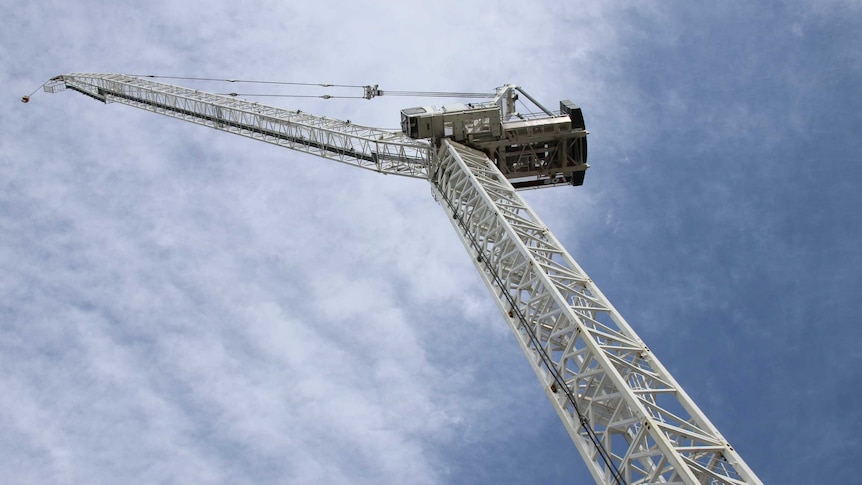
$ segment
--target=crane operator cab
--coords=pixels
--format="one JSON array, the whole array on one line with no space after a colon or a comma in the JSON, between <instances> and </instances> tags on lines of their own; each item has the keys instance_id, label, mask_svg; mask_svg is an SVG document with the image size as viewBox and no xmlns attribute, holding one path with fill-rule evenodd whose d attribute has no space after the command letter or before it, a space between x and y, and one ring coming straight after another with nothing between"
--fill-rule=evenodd
<instances>
[{"instance_id":1,"label":"crane operator cab","mask_svg":"<svg viewBox=\"0 0 862 485\"><path fill-rule=\"evenodd\" d=\"M441 108L427 107L406 108L401 111L401 127L404 134L414 139L430 139L434 141L447 138L486 153L516 189L545 187L563 184L582 186L587 165L587 134L581 109L569 100L560 101L560 112L550 112L536 103L518 87L510 85L503 88L495 102L447 105ZM540 107L541 113L520 114L514 110L514 102L518 99L517 90Z\"/></svg>"}]
</instances>

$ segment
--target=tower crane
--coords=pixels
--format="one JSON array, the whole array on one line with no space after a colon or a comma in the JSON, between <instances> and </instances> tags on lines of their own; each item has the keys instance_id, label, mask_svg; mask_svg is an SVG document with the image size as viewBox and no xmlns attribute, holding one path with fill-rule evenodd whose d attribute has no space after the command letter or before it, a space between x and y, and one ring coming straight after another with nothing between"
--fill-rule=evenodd
<instances>
[{"instance_id":1,"label":"tower crane","mask_svg":"<svg viewBox=\"0 0 862 485\"><path fill-rule=\"evenodd\" d=\"M516 84L498 88L490 101L401 110L401 131L385 130L243 100L231 95L219 95L171 85L134 75L78 73L56 76L43 85L46 92L76 91L104 103L120 103L381 173L429 180L433 196L442 206L561 421L597 484L683 483L688 484L757 484L762 483L525 201L519 194L519 189L583 184L587 167L587 133L581 109L571 101L561 101L559 112L546 109ZM518 113L515 102L523 97L538 108L536 113ZM387 94L376 86L364 86L364 98Z\"/></svg>"}]
</instances>

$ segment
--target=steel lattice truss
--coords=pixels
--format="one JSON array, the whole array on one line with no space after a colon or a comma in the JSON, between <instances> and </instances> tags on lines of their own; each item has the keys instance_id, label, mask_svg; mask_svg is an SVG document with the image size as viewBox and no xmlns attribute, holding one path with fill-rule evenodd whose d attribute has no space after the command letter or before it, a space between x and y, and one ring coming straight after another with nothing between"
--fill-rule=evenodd
<instances>
[{"instance_id":1,"label":"steel lattice truss","mask_svg":"<svg viewBox=\"0 0 862 485\"><path fill-rule=\"evenodd\" d=\"M436 195L449 214L458 233L506 319L555 408L598 483L761 483L748 467L691 400L520 196L485 154L444 139L430 176Z\"/></svg>"},{"instance_id":2,"label":"steel lattice truss","mask_svg":"<svg viewBox=\"0 0 862 485\"><path fill-rule=\"evenodd\" d=\"M647 484L652 483L721 484L762 483L741 459L521 197L492 161L483 153L443 138L435 155L429 141L412 139L402 134L358 125L119 74L73 74L55 77L44 86L46 91L74 90L103 102L117 102L378 172L429 179L435 196L442 204L568 432L597 483Z\"/></svg>"},{"instance_id":3,"label":"steel lattice truss","mask_svg":"<svg viewBox=\"0 0 862 485\"><path fill-rule=\"evenodd\" d=\"M429 142L412 139L400 133L362 126L338 120L303 113L297 110L285 110L239 99L156 82L120 74L70 74L53 78L45 87L45 91L54 92L67 88L80 92L103 102L118 102L184 120L378 172L425 179L431 151Z\"/></svg>"}]
</instances>

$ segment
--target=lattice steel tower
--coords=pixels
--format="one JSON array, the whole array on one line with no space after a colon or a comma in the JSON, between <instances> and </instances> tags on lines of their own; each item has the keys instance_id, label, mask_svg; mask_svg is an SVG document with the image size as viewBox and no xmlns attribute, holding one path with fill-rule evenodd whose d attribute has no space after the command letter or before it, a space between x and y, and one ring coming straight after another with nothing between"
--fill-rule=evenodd
<instances>
[{"instance_id":1,"label":"lattice steel tower","mask_svg":"<svg viewBox=\"0 0 862 485\"><path fill-rule=\"evenodd\" d=\"M110 74L73 74L54 77L44 87L49 92L71 89L105 103L117 102L382 173L428 179L436 200L441 204L579 452L597 483L644 484L648 483L733 484L762 483L653 354L518 193L517 189L583 184L587 163L587 133L580 108L568 101L560 101L560 111L549 111L515 84L499 88L491 101L434 108L409 108L401 111L401 132L388 131L241 100L235 96L211 94L126 75ZM536 106L538 114L518 113L515 102L522 96ZM370 98L388 93L366 85L362 97Z\"/></svg>"}]
</instances>

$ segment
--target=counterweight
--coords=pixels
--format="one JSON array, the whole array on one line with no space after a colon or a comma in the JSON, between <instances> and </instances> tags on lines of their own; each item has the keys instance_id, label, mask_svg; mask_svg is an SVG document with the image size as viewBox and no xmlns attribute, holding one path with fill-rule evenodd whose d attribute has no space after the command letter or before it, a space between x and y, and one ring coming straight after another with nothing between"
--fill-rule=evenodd
<instances>
[{"instance_id":1,"label":"counterweight","mask_svg":"<svg viewBox=\"0 0 862 485\"><path fill-rule=\"evenodd\" d=\"M118 74L76 74L54 77L44 88L51 93L69 88L103 102L118 102L371 170L429 180L435 198L442 205L581 456L597 483L757 484L762 483L663 366L517 192L516 187L550 186L565 183L579 185L586 169L586 133L578 107L563 101L563 113L552 113L540 106L545 115L526 119L513 111L516 91L532 99L517 86L505 86L494 102L439 112L411 108L402 113L403 133L382 130ZM439 121L439 132L418 140L425 121L430 133Z\"/></svg>"}]
</instances>

